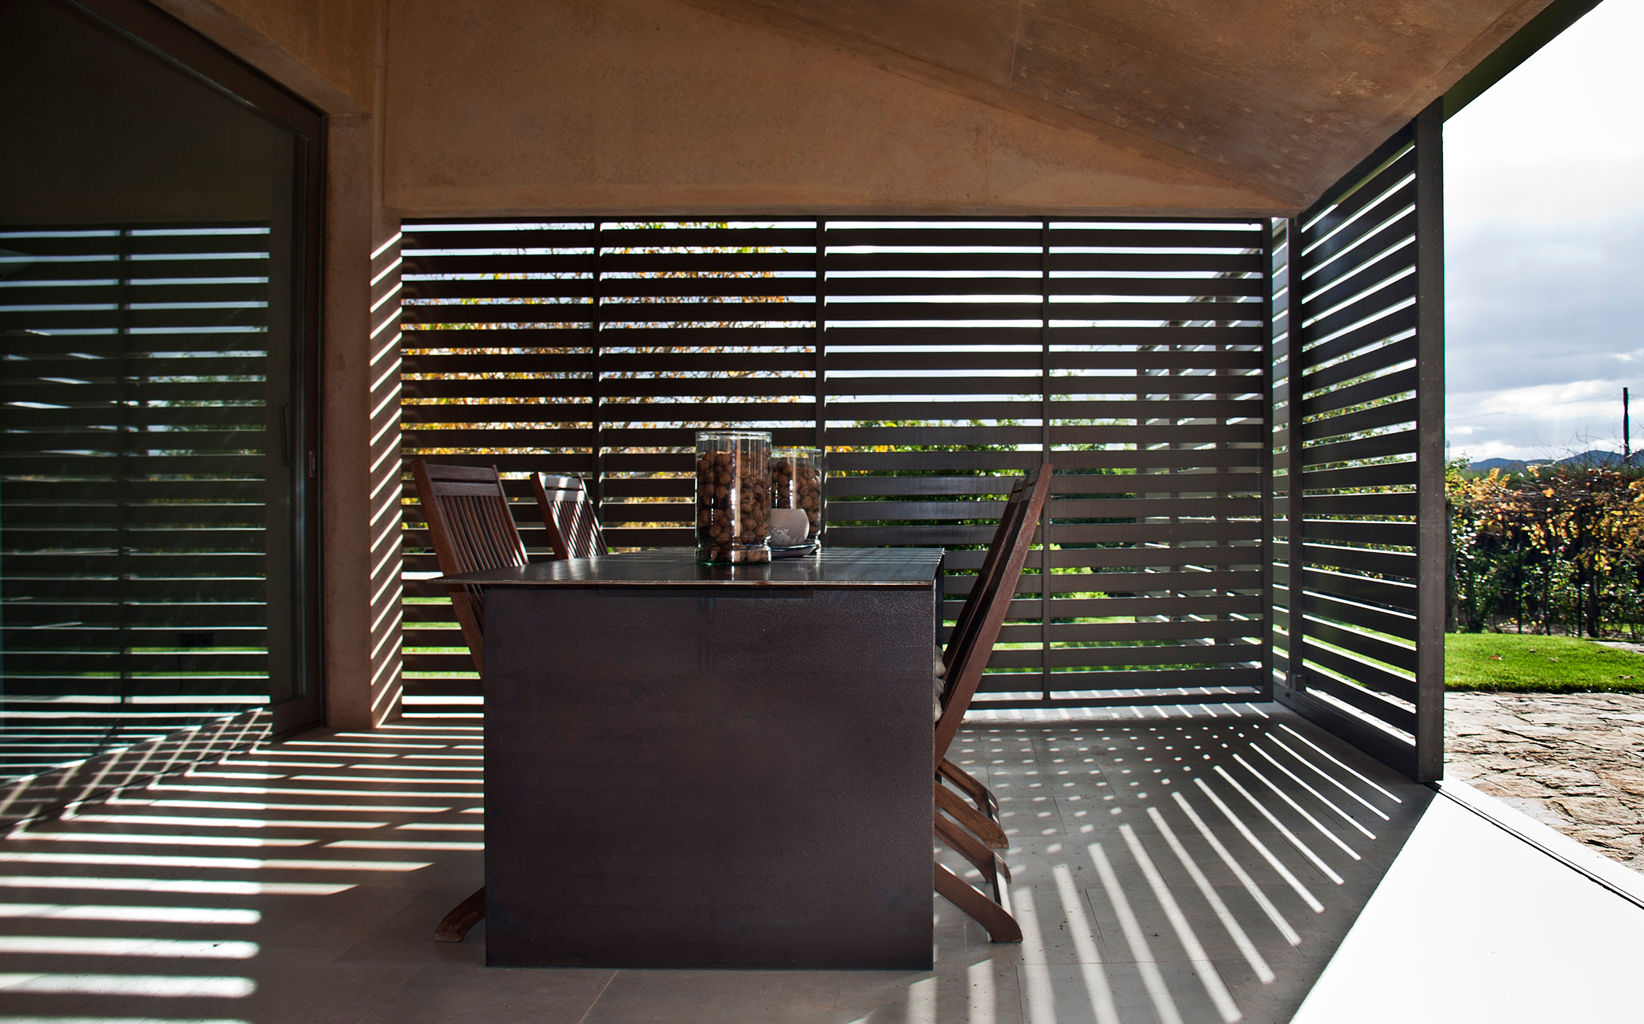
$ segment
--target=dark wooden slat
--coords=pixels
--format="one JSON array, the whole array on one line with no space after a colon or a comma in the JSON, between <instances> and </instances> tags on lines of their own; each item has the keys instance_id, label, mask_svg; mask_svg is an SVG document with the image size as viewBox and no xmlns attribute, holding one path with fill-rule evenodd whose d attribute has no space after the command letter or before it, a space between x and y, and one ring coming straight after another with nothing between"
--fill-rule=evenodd
<instances>
[{"instance_id":1,"label":"dark wooden slat","mask_svg":"<svg viewBox=\"0 0 1644 1024\"><path fill-rule=\"evenodd\" d=\"M1261 373L1260 352L1244 347L1233 347L1229 344L1206 345L1202 343L1176 345L1161 337L1156 343L1139 349L1133 346L1103 350L1054 350L1046 356L1050 368L1070 370L1109 370L1140 375L1152 372L1191 376L1197 371L1233 370L1260 377Z\"/></svg>"},{"instance_id":2,"label":"dark wooden slat","mask_svg":"<svg viewBox=\"0 0 1644 1024\"><path fill-rule=\"evenodd\" d=\"M495 229L473 226L436 230L424 230L413 224L405 227L401 243L402 252L409 254L423 250L476 249L498 249L513 252L529 249L587 248L593 245L599 236L592 225L567 225L554 227Z\"/></svg>"},{"instance_id":3,"label":"dark wooden slat","mask_svg":"<svg viewBox=\"0 0 1644 1024\"><path fill-rule=\"evenodd\" d=\"M704 274L814 273L816 256L809 251L781 252L772 250L749 252L698 252L692 254L688 272ZM605 274L672 274L682 272L677 255L664 253L623 252L607 250L601 254L601 268Z\"/></svg>"},{"instance_id":4,"label":"dark wooden slat","mask_svg":"<svg viewBox=\"0 0 1644 1024\"><path fill-rule=\"evenodd\" d=\"M1325 281L1316 279L1309 283L1316 290L1303 300L1302 310L1303 320L1310 319L1389 279L1412 271L1409 252L1402 246L1388 251L1371 248L1367 240L1363 248L1366 253L1385 253L1350 269L1331 266L1331 270L1345 270L1326 285Z\"/></svg>"},{"instance_id":5,"label":"dark wooden slat","mask_svg":"<svg viewBox=\"0 0 1644 1024\"><path fill-rule=\"evenodd\" d=\"M1358 657L1369 659L1412 674L1416 667L1416 652L1413 644L1403 645L1375 635L1341 627L1337 625L1313 619L1308 622L1307 630L1309 638L1341 648Z\"/></svg>"},{"instance_id":6,"label":"dark wooden slat","mask_svg":"<svg viewBox=\"0 0 1644 1024\"><path fill-rule=\"evenodd\" d=\"M1410 248L1414 243L1417 220L1414 209L1409 209L1367 234L1361 233L1343 241L1357 240L1358 257L1336 260L1311 270L1308 277L1306 290L1310 298L1341 287L1351 290L1356 287L1355 281L1367 279L1385 271L1392 261L1401 260L1407 265L1412 258ZM1362 262L1366 257L1374 260L1369 263ZM1379 259L1374 258L1383 253L1388 255Z\"/></svg>"},{"instance_id":7,"label":"dark wooden slat","mask_svg":"<svg viewBox=\"0 0 1644 1024\"><path fill-rule=\"evenodd\" d=\"M1407 128L1397 133L1367 161L1371 166L1361 165L1362 176L1353 181L1352 172L1338 183L1338 192L1321 200L1297 219L1301 226L1299 258L1301 262L1315 264L1325 261L1337 250L1320 243L1361 212L1382 200L1382 196L1415 173L1415 156L1411 146L1412 136ZM1386 159L1384 166L1372 161L1376 156Z\"/></svg>"},{"instance_id":8,"label":"dark wooden slat","mask_svg":"<svg viewBox=\"0 0 1644 1024\"><path fill-rule=\"evenodd\" d=\"M1384 493L1333 494L1329 495L1309 496L1305 498L1308 514L1322 516L1358 516L1374 518L1416 516L1416 495L1412 492L1391 492Z\"/></svg>"},{"instance_id":9,"label":"dark wooden slat","mask_svg":"<svg viewBox=\"0 0 1644 1024\"><path fill-rule=\"evenodd\" d=\"M1340 571L1400 578L1401 581L1412 581L1417 577L1414 552L1401 552L1303 543L1303 550L1309 566L1333 568Z\"/></svg>"},{"instance_id":10,"label":"dark wooden slat","mask_svg":"<svg viewBox=\"0 0 1644 1024\"><path fill-rule=\"evenodd\" d=\"M1080 471L1111 471L1134 470L1139 474L1151 471L1184 471L1208 469L1242 469L1259 467L1259 452L1252 447L1229 446L1221 448L1182 449L1144 448L1098 450L1074 450L1058 449L1052 452L1059 470L1065 467L1068 473Z\"/></svg>"},{"instance_id":11,"label":"dark wooden slat","mask_svg":"<svg viewBox=\"0 0 1644 1024\"><path fill-rule=\"evenodd\" d=\"M1316 671L1308 673L1310 688L1322 688L1361 709L1401 728L1413 728L1414 713L1398 707L1393 701L1413 702L1415 695L1415 681L1306 642L1303 649L1303 663L1313 663L1352 681L1370 693L1366 694ZM1358 701L1349 700L1346 694L1354 694ZM1393 700L1377 699L1377 695Z\"/></svg>"},{"instance_id":12,"label":"dark wooden slat","mask_svg":"<svg viewBox=\"0 0 1644 1024\"><path fill-rule=\"evenodd\" d=\"M1205 272L1225 274L1250 274L1260 272L1260 256L1247 253L1078 253L1059 248L1052 250L1045 260L1051 273L1105 272Z\"/></svg>"},{"instance_id":13,"label":"dark wooden slat","mask_svg":"<svg viewBox=\"0 0 1644 1024\"><path fill-rule=\"evenodd\" d=\"M1190 596L1142 597L1108 597L1088 599L1058 599L1058 615L1070 618L1102 618L1116 616L1255 616L1261 613L1262 602L1259 593L1234 596L1198 597Z\"/></svg>"},{"instance_id":14,"label":"dark wooden slat","mask_svg":"<svg viewBox=\"0 0 1644 1024\"><path fill-rule=\"evenodd\" d=\"M686 226L676 223L667 223L654 226L613 226L608 223L597 235L599 244L605 249L629 249L662 248L673 250L698 247L719 248L734 251L750 248L777 247L808 248L815 245L815 226L720 227Z\"/></svg>"},{"instance_id":15,"label":"dark wooden slat","mask_svg":"<svg viewBox=\"0 0 1644 1024\"><path fill-rule=\"evenodd\" d=\"M1253 565L1260 564L1261 550L1255 538L1248 538L1249 543L1242 545L1222 543L1207 546L1137 547L1133 546L1117 547L1083 548L1074 545L1105 542L1105 528L1099 526L1092 529L1065 528L1058 523L1056 534L1060 547L1051 552L1050 565L1055 568L1151 567Z\"/></svg>"},{"instance_id":16,"label":"dark wooden slat","mask_svg":"<svg viewBox=\"0 0 1644 1024\"><path fill-rule=\"evenodd\" d=\"M1237 665L1260 659L1263 650L1259 643L1239 643L1170 645L1166 646L1116 646L1059 648L1049 652L1048 659L1053 669L1080 668L1086 669L1131 668L1158 666L1181 670L1210 666Z\"/></svg>"},{"instance_id":17,"label":"dark wooden slat","mask_svg":"<svg viewBox=\"0 0 1644 1024\"><path fill-rule=\"evenodd\" d=\"M1262 579L1260 571L1161 572L1129 573L1110 572L1052 576L1052 593L1076 593L1088 591L1098 591L1110 594L1155 593L1177 591L1236 591L1253 592L1261 586Z\"/></svg>"},{"instance_id":18,"label":"dark wooden slat","mask_svg":"<svg viewBox=\"0 0 1644 1024\"><path fill-rule=\"evenodd\" d=\"M1327 387L1333 387L1365 374L1374 373L1396 364L1413 362L1416 355L1416 343L1412 336L1375 345L1349 358L1325 367L1304 372L1301 381L1304 393Z\"/></svg>"},{"instance_id":19,"label":"dark wooden slat","mask_svg":"<svg viewBox=\"0 0 1644 1024\"><path fill-rule=\"evenodd\" d=\"M1376 545L1389 545L1413 550L1416 541L1415 524L1407 522L1387 522L1371 520L1317 520L1309 519L1304 521L1304 534L1309 541L1342 543L1361 546Z\"/></svg>"},{"instance_id":20,"label":"dark wooden slat","mask_svg":"<svg viewBox=\"0 0 1644 1024\"><path fill-rule=\"evenodd\" d=\"M1414 300L1416 291L1414 276L1405 276L1385 282L1374 290L1358 297L1347 305L1305 325L1307 337L1324 338L1343 330L1363 320L1384 318L1392 313L1396 307Z\"/></svg>"},{"instance_id":21,"label":"dark wooden slat","mask_svg":"<svg viewBox=\"0 0 1644 1024\"><path fill-rule=\"evenodd\" d=\"M1413 367L1391 371L1361 382L1313 394L1304 398L1301 407L1304 417L1318 416L1331 411L1415 391L1415 371Z\"/></svg>"},{"instance_id":22,"label":"dark wooden slat","mask_svg":"<svg viewBox=\"0 0 1644 1024\"><path fill-rule=\"evenodd\" d=\"M1052 687L1059 695L1053 703L1034 698L1008 698L980 699L973 701L973 707L1001 710L1054 707L1081 708L1139 707L1190 704L1196 705L1260 701L1265 699L1259 686L1166 688L1167 692L1153 693L1128 691L1105 695L1088 696L1074 691L1064 692L1062 687Z\"/></svg>"},{"instance_id":23,"label":"dark wooden slat","mask_svg":"<svg viewBox=\"0 0 1644 1024\"><path fill-rule=\"evenodd\" d=\"M1116 401L1072 401L1057 402L1054 408L1059 420L1082 419L1130 419L1140 421L1159 419L1189 419L1244 420L1259 419L1262 413L1260 399L1241 399L1213 398L1195 398L1151 399Z\"/></svg>"},{"instance_id":24,"label":"dark wooden slat","mask_svg":"<svg viewBox=\"0 0 1644 1024\"><path fill-rule=\"evenodd\" d=\"M1304 567L1302 583L1305 591L1347 599L1361 603L1384 607L1399 612L1414 613L1416 596L1414 586L1404 585L1343 573L1336 573Z\"/></svg>"},{"instance_id":25,"label":"dark wooden slat","mask_svg":"<svg viewBox=\"0 0 1644 1024\"><path fill-rule=\"evenodd\" d=\"M1204 689L1214 691L1229 691L1236 687L1259 687L1262 681L1260 668L1215 667L1199 669L1184 669L1077 671L1059 671L1054 674L1053 689L1057 691L1102 690L1129 690ZM1039 691L1036 675L1023 679L1007 674L991 674L984 677L981 690L988 693L1013 692L1025 689ZM1204 697L1190 694L1182 703L1200 703ZM978 701L974 706L1006 706ZM1033 706L1043 706L1043 702L1034 702Z\"/></svg>"},{"instance_id":26,"label":"dark wooden slat","mask_svg":"<svg viewBox=\"0 0 1644 1024\"><path fill-rule=\"evenodd\" d=\"M1321 439L1370 430L1415 423L1416 401L1407 398L1393 401L1350 413L1336 415L1308 424L1309 436L1313 439Z\"/></svg>"},{"instance_id":27,"label":"dark wooden slat","mask_svg":"<svg viewBox=\"0 0 1644 1024\"><path fill-rule=\"evenodd\" d=\"M1258 498L1200 498L1175 496L1156 498L1102 498L1085 500L1065 499L1057 505L1057 519L1126 519L1152 517L1250 517L1260 513Z\"/></svg>"},{"instance_id":28,"label":"dark wooden slat","mask_svg":"<svg viewBox=\"0 0 1644 1024\"><path fill-rule=\"evenodd\" d=\"M1053 250L1084 248L1145 248L1214 250L1227 249L1236 250L1243 254L1262 245L1261 230L1242 224L1224 229L1162 228L1147 226L1052 226L1048 233L1048 243Z\"/></svg>"},{"instance_id":29,"label":"dark wooden slat","mask_svg":"<svg viewBox=\"0 0 1644 1024\"><path fill-rule=\"evenodd\" d=\"M1159 621L1072 623L1059 622L1052 625L1049 635L1053 643L1117 643L1160 640L1231 640L1259 637L1260 621L1208 620L1204 621Z\"/></svg>"},{"instance_id":30,"label":"dark wooden slat","mask_svg":"<svg viewBox=\"0 0 1644 1024\"><path fill-rule=\"evenodd\" d=\"M1303 480L1307 478L1306 467L1352 462L1360 460L1407 457L1410 453L1414 430L1402 430L1353 440L1337 441L1308 447L1303 450L1302 459L1304 465Z\"/></svg>"},{"instance_id":31,"label":"dark wooden slat","mask_svg":"<svg viewBox=\"0 0 1644 1024\"><path fill-rule=\"evenodd\" d=\"M1357 714L1345 711L1305 691L1294 691L1285 700L1286 704L1311 721L1356 745L1382 762L1411 777L1417 775L1417 761L1411 735L1381 728L1367 722Z\"/></svg>"},{"instance_id":32,"label":"dark wooden slat","mask_svg":"<svg viewBox=\"0 0 1644 1024\"><path fill-rule=\"evenodd\" d=\"M1379 317L1322 341L1310 343L1300 357L1299 366L1315 366L1368 347L1411 334L1415 328L1418 312L1413 305L1389 311Z\"/></svg>"},{"instance_id":33,"label":"dark wooden slat","mask_svg":"<svg viewBox=\"0 0 1644 1024\"><path fill-rule=\"evenodd\" d=\"M1315 593L1303 595L1303 607L1309 617L1385 633L1413 643L1416 629L1414 616L1365 606Z\"/></svg>"}]
</instances>

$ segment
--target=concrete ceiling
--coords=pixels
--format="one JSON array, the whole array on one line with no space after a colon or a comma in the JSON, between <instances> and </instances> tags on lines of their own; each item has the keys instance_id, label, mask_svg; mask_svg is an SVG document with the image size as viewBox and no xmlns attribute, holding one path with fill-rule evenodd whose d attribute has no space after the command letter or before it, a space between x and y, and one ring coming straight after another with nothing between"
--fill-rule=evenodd
<instances>
[{"instance_id":1,"label":"concrete ceiling","mask_svg":"<svg viewBox=\"0 0 1644 1024\"><path fill-rule=\"evenodd\" d=\"M1229 184L1301 208L1501 45L1547 5L1550 0L830 0L679 0L690 5L844 51L893 71L982 102L1225 180Z\"/></svg>"}]
</instances>

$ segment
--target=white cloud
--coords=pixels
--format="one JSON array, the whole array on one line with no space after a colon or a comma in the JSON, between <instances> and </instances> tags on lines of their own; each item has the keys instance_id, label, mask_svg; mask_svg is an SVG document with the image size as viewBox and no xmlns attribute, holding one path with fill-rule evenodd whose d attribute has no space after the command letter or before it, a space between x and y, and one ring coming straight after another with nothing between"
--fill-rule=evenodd
<instances>
[{"instance_id":1,"label":"white cloud","mask_svg":"<svg viewBox=\"0 0 1644 1024\"><path fill-rule=\"evenodd\" d=\"M1644 1L1607 0L1446 124L1446 129L1447 429L1451 450L1474 457L1555 457L1593 448L1621 449L1621 388L1630 385L1640 396L1641 435L1644 429L1644 373L1632 378L1633 365L1644 363L1639 332L1644 313L1644 133L1635 129L1644 99L1633 52L1644 35Z\"/></svg>"},{"instance_id":2,"label":"white cloud","mask_svg":"<svg viewBox=\"0 0 1644 1024\"><path fill-rule=\"evenodd\" d=\"M1453 456L1464 454L1473 460L1496 457L1536 459L1559 458L1595 448L1619 452L1624 445L1621 386L1610 380L1586 380L1512 388L1496 391L1452 391L1447 397L1447 444ZM1644 394L1640 395L1640 439L1644 442Z\"/></svg>"},{"instance_id":3,"label":"white cloud","mask_svg":"<svg viewBox=\"0 0 1644 1024\"><path fill-rule=\"evenodd\" d=\"M1605 410L1612 407L1619 413L1619 389L1608 380L1588 380L1513 388L1485 395L1477 406L1482 413L1491 414L1495 413L1541 420L1559 420L1604 414Z\"/></svg>"}]
</instances>

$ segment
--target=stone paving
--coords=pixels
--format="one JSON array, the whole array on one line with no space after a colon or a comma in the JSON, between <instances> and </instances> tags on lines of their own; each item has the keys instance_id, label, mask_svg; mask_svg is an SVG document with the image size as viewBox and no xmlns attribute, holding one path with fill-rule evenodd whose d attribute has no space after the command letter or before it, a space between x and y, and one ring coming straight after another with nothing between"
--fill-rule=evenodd
<instances>
[{"instance_id":1,"label":"stone paving","mask_svg":"<svg viewBox=\"0 0 1644 1024\"><path fill-rule=\"evenodd\" d=\"M1446 778L1467 783L1633 869L1644 872L1644 693L1525 694L1452 692L1445 696Z\"/></svg>"}]
</instances>

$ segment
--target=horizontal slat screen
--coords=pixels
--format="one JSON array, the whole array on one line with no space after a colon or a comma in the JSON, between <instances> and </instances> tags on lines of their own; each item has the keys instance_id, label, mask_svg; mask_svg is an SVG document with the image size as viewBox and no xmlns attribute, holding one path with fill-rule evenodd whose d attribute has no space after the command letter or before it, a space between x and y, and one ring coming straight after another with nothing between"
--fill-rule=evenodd
<instances>
[{"instance_id":1,"label":"horizontal slat screen","mask_svg":"<svg viewBox=\"0 0 1644 1024\"><path fill-rule=\"evenodd\" d=\"M1385 146L1380 156L1292 224L1293 237L1274 253L1289 284L1275 318L1275 488L1283 497L1274 521L1281 562L1276 568L1274 669L1280 696L1353 737L1390 763L1414 774L1417 712L1417 377L1417 156L1409 130Z\"/></svg>"},{"instance_id":2,"label":"horizontal slat screen","mask_svg":"<svg viewBox=\"0 0 1644 1024\"><path fill-rule=\"evenodd\" d=\"M267 399L269 230L253 227L0 231L0 515L0 626L4 631L0 776L31 775L113 749L132 747L269 701L266 484L271 445Z\"/></svg>"},{"instance_id":3,"label":"horizontal slat screen","mask_svg":"<svg viewBox=\"0 0 1644 1024\"><path fill-rule=\"evenodd\" d=\"M405 236L404 455L497 465L505 474L532 557L547 551L523 475L536 469L585 475L613 548L690 544L690 453L697 428L769 428L775 443L827 446L827 543L834 546L940 546L948 549L948 618L964 598L1013 480L1047 455L1058 468L1040 545L1023 577L976 707L1208 702L1264 696L1262 514L1266 439L1265 235L1259 222L880 221L408 224ZM407 710L446 710L479 702L478 686L437 587L419 508L406 477Z\"/></svg>"}]
</instances>

